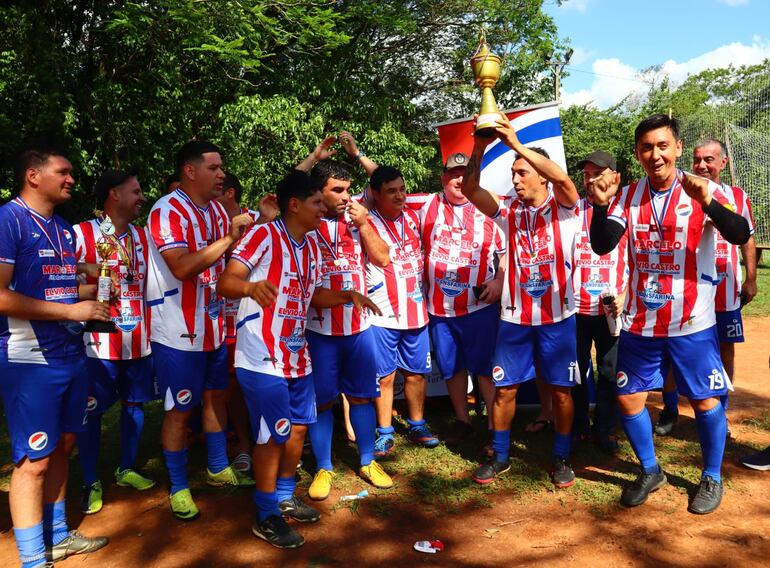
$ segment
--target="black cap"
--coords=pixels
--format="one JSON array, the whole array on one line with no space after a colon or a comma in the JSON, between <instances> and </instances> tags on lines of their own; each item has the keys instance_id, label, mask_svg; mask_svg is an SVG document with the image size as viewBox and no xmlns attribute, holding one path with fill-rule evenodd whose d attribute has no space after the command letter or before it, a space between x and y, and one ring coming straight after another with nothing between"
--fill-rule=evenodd
<instances>
[{"instance_id":1,"label":"black cap","mask_svg":"<svg viewBox=\"0 0 770 568\"><path fill-rule=\"evenodd\" d=\"M128 179L132 177L136 177L138 172L136 168L131 168L128 170L119 170L109 169L103 172L96 182L93 191L98 207L103 205L111 189L123 183Z\"/></svg>"},{"instance_id":2,"label":"black cap","mask_svg":"<svg viewBox=\"0 0 770 568\"><path fill-rule=\"evenodd\" d=\"M461 152L459 152L450 155L447 159L444 167L445 171L458 167L464 168L467 166L469 159L467 155Z\"/></svg>"},{"instance_id":3,"label":"black cap","mask_svg":"<svg viewBox=\"0 0 770 568\"><path fill-rule=\"evenodd\" d=\"M585 164L589 162L603 168L608 168L614 171L617 171L617 164L615 158L609 153L602 151L596 151L591 153L577 164L579 168L583 168Z\"/></svg>"}]
</instances>

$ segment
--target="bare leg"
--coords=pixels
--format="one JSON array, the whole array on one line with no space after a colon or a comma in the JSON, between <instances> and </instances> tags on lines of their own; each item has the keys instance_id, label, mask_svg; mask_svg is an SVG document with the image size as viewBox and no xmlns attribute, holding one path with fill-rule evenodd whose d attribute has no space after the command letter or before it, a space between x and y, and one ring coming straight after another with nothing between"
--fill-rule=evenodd
<instances>
[{"instance_id":1,"label":"bare leg","mask_svg":"<svg viewBox=\"0 0 770 568\"><path fill-rule=\"evenodd\" d=\"M519 385L496 387L493 408L493 423L495 431L509 430L513 419L515 415L516 405L516 395L518 391Z\"/></svg>"},{"instance_id":2,"label":"bare leg","mask_svg":"<svg viewBox=\"0 0 770 568\"><path fill-rule=\"evenodd\" d=\"M420 374L404 373L405 385L405 396L407 404L408 418L413 421L419 421L423 419L425 396L426 388L424 375Z\"/></svg>"},{"instance_id":3,"label":"bare leg","mask_svg":"<svg viewBox=\"0 0 770 568\"><path fill-rule=\"evenodd\" d=\"M470 424L470 418L468 410L467 397L467 370L463 369L454 374L446 383L449 396L457 420L463 422Z\"/></svg>"},{"instance_id":4,"label":"bare leg","mask_svg":"<svg viewBox=\"0 0 770 568\"><path fill-rule=\"evenodd\" d=\"M555 386L551 385L550 388L553 406L554 424L554 430L560 434L567 435L571 433L574 415L574 405L570 390L570 387Z\"/></svg>"},{"instance_id":5,"label":"bare leg","mask_svg":"<svg viewBox=\"0 0 770 568\"><path fill-rule=\"evenodd\" d=\"M181 412L175 407L165 413L161 429L161 441L163 449L167 451L180 451L186 448L186 426L190 417L191 411Z\"/></svg>"},{"instance_id":6,"label":"bare leg","mask_svg":"<svg viewBox=\"0 0 770 568\"><path fill-rule=\"evenodd\" d=\"M488 427L490 430L494 428L493 414L495 395L496 390L493 382L490 377L479 376L478 381L480 393L486 405L488 417Z\"/></svg>"},{"instance_id":7,"label":"bare leg","mask_svg":"<svg viewBox=\"0 0 770 568\"><path fill-rule=\"evenodd\" d=\"M350 421L350 403L347 398L343 393L341 396L343 405L343 412L347 438L351 442L355 442L356 438L354 430Z\"/></svg>"},{"instance_id":8,"label":"bare leg","mask_svg":"<svg viewBox=\"0 0 770 568\"><path fill-rule=\"evenodd\" d=\"M50 456L33 461L25 458L15 466L11 476L9 495L9 505L14 528L29 528L43 521L43 505L46 476L50 462Z\"/></svg>"},{"instance_id":9,"label":"bare leg","mask_svg":"<svg viewBox=\"0 0 770 568\"><path fill-rule=\"evenodd\" d=\"M395 371L389 375L380 379L379 383L380 393L380 397L375 399L375 405L377 417L377 426L383 428L392 427L393 397L393 387Z\"/></svg>"},{"instance_id":10,"label":"bare leg","mask_svg":"<svg viewBox=\"0 0 770 568\"><path fill-rule=\"evenodd\" d=\"M226 408L228 416L236 437L235 446L235 455L248 454L251 446L248 412L240 385L232 375L229 385Z\"/></svg>"}]
</instances>

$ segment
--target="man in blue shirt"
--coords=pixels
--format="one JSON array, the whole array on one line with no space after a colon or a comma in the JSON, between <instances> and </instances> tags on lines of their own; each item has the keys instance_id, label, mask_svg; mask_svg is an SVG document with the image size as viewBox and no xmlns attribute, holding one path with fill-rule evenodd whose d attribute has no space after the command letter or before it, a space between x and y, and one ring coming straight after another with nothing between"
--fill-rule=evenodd
<instances>
[{"instance_id":1,"label":"man in blue shirt","mask_svg":"<svg viewBox=\"0 0 770 568\"><path fill-rule=\"evenodd\" d=\"M68 457L74 445L76 432L82 429L86 416L87 382L81 322L88 320L109 321L109 307L91 300L81 301L78 283L73 228L54 213L54 208L70 199L73 182L71 162L59 151L38 147L20 152L15 169L19 195L0 208L0 388L8 424L14 468L10 481L9 504L19 553L23 568L43 566L71 555L95 551L108 543L105 537L89 538L68 529L65 514L65 496L68 474Z\"/></svg>"}]
</instances>

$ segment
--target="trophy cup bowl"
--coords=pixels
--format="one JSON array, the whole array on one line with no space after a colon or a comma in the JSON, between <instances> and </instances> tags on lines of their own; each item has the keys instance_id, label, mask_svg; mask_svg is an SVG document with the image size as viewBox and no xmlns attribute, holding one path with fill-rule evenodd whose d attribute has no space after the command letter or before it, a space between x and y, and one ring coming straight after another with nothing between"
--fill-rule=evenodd
<instances>
[{"instance_id":1,"label":"trophy cup bowl","mask_svg":"<svg viewBox=\"0 0 770 568\"><path fill-rule=\"evenodd\" d=\"M105 304L109 304L111 292L112 272L108 264L109 260L114 252L115 248L114 244L106 240L102 239L95 245L101 259L97 288L97 294L96 301ZM88 332L107 333L117 333L117 329L115 323L111 321L90 320L85 324L84 331Z\"/></svg>"},{"instance_id":2,"label":"trophy cup bowl","mask_svg":"<svg viewBox=\"0 0 770 568\"><path fill-rule=\"evenodd\" d=\"M475 135L486 138L493 136L497 125L496 121L499 117L499 111L492 90L499 79L502 59L491 51L482 34L477 50L470 59L476 85L482 89L482 99L475 130Z\"/></svg>"}]
</instances>

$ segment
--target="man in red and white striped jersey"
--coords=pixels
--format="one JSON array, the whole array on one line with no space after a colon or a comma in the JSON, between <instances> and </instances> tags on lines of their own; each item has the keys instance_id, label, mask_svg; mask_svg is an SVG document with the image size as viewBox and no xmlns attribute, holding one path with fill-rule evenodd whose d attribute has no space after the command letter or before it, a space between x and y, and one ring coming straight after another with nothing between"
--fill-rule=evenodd
<instances>
[{"instance_id":1,"label":"man in red and white striped jersey","mask_svg":"<svg viewBox=\"0 0 770 568\"><path fill-rule=\"evenodd\" d=\"M626 235L622 237L621 241L613 251L601 256L594 253L591 247L590 226L593 213L593 198L588 189L588 182L605 172L617 172L617 166L614 157L604 151L595 151L577 164L583 170L583 182L587 193L579 202L581 225L577 238L574 262L574 290L577 308L576 322L577 340L577 358L582 380L572 391L575 407L573 430L575 440L592 438L599 448L613 456L618 450L617 442L611 434L615 420L615 369L619 329L610 329L608 317L614 323L620 314L627 284L628 274L626 263ZM589 416L588 383L594 380L591 346L595 346L598 375L596 386L596 403L592 433Z\"/></svg>"},{"instance_id":2,"label":"man in red and white striped jersey","mask_svg":"<svg viewBox=\"0 0 770 568\"><path fill-rule=\"evenodd\" d=\"M231 465L235 469L243 473L251 474L252 469L251 450L251 441L249 432L248 413L240 387L235 377L234 361L236 338L236 319L240 301L224 299L224 315L225 341L228 357L228 369L230 376L227 401L228 420L235 435L234 446L234 458ZM274 220L279 213L274 194L266 194L260 199L258 211L249 209L241 205L243 189L239 179L232 173L226 172L222 192L216 199L223 207L231 220L238 215L247 213L254 223L263 224Z\"/></svg>"},{"instance_id":3,"label":"man in red and white striped jersey","mask_svg":"<svg viewBox=\"0 0 770 568\"><path fill-rule=\"evenodd\" d=\"M318 228L326 211L321 193L305 173L294 170L278 184L277 196L282 218L273 222L252 228L236 247L219 284L219 291L228 298L242 298L237 319L236 372L248 406L256 445L254 450L255 474L257 485L254 497L258 512L251 532L280 548L297 548L305 540L284 521L282 515L304 522L317 522L321 514L295 495L295 469L301 454L307 426L317 419L311 356L305 336L305 330L309 308L327 309L351 302L356 310L377 309L365 296L353 290L332 290L322 287L322 253L313 231Z\"/></svg>"},{"instance_id":4,"label":"man in red and white striped jersey","mask_svg":"<svg viewBox=\"0 0 770 568\"><path fill-rule=\"evenodd\" d=\"M462 193L461 187L468 160L465 154L457 153L448 157L441 176L443 192L427 196L419 211L426 268L427 304L430 334L436 362L445 381L457 420L446 443L457 443L473 432L467 406L467 385L469 372L478 376L480 392L488 408L488 430L492 431L492 412L495 390L491 378L493 353L499 318L499 301L503 285L504 270L495 271L495 258L499 259L505 252L504 235L497 224L478 210Z\"/></svg>"},{"instance_id":5,"label":"man in red and white striped jersey","mask_svg":"<svg viewBox=\"0 0 770 568\"><path fill-rule=\"evenodd\" d=\"M191 409L203 401L203 424L208 450L208 483L215 486L248 484L248 480L228 465L224 429L226 425L227 355L224 343L223 303L216 291L216 285L225 265L225 254L253 222L248 214L237 215L230 221L222 205L214 199L221 193L224 177L219 149L208 141L198 140L183 145L176 157L181 186L157 201L149 215L150 255L147 290L148 306L152 309L151 338L157 377L166 412L161 433L163 449L171 480L171 509L178 518L189 521L200 514L190 494L186 471L186 426Z\"/></svg>"},{"instance_id":6,"label":"man in red and white striped jersey","mask_svg":"<svg viewBox=\"0 0 770 568\"><path fill-rule=\"evenodd\" d=\"M718 284L716 291L715 305L717 332L719 337L721 359L728 376L735 384L734 365L735 352L734 343L744 342L741 312L741 308L752 300L756 294L756 247L753 235L754 224L750 201L747 194L739 187L727 185L721 181L721 173L728 163L727 151L721 140L707 139L697 142L693 151L693 172L718 184L729 203L729 208L745 218L749 224L751 235L748 242L739 247L728 242L718 232L716 243L716 265ZM664 389L664 399L665 405L656 428L658 434L669 434L678 418L678 394L673 378L669 376ZM746 268L746 278L742 278L742 268L739 259L739 248ZM726 394L721 400L726 411L728 399Z\"/></svg>"},{"instance_id":7,"label":"man in red and white striped jersey","mask_svg":"<svg viewBox=\"0 0 770 568\"><path fill-rule=\"evenodd\" d=\"M117 333L85 332L84 339L88 361L89 389L87 430L77 435L79 458L83 473L83 491L80 510L86 515L101 511L103 504L103 488L96 471L100 447L102 416L117 400L121 401L120 429L121 433L120 464L115 474L117 484L143 491L156 484L134 469L144 420L143 403L157 398L153 368L150 355L149 322L145 302L145 290L149 252L146 232L132 224L146 202L135 171L106 170L97 181L94 190L97 206L103 210L103 216L75 225L77 262L100 264L103 260L97 250L97 243L104 240L111 242L115 250L107 261L118 287L117 301L110 306L112 320L117 328ZM96 284L96 278L88 277L87 284Z\"/></svg>"},{"instance_id":8,"label":"man in red and white striped jersey","mask_svg":"<svg viewBox=\"0 0 770 568\"><path fill-rule=\"evenodd\" d=\"M371 196L374 206L370 223L389 248L390 263L383 267L369 260L366 266L368 294L383 313L372 317L371 322L377 345L377 372L380 388L380 397L376 400L378 437L375 446L375 456L385 455L394 448L392 420L393 386L396 370L400 369L404 377L404 392L407 404L408 438L414 443L430 448L436 447L440 442L430 431L424 418L425 376L431 369L430 343L427 325L428 321L423 282L424 272L420 215L406 206L406 190L402 173L392 166L378 166L370 176Z\"/></svg>"},{"instance_id":9,"label":"man in red and white striped jersey","mask_svg":"<svg viewBox=\"0 0 770 568\"><path fill-rule=\"evenodd\" d=\"M719 399L732 387L720 360L714 303L717 283L715 246L717 229L730 243L743 244L750 238L749 224L744 218L725 207L729 203L721 187L711 181L676 169L676 161L682 152L678 121L664 113L642 120L635 129L635 155L648 176L625 188L620 198L608 208L619 187L619 176L603 174L588 182L595 199L591 230L591 245L596 254L606 254L615 247L624 233L628 231L629 290L625 300L623 326L618 345L617 392L625 431L640 462L642 470L636 480L624 488L620 502L627 507L642 505L651 493L665 484L667 480L656 459L650 418L645 406L648 391L662 387L666 375L671 367L679 391L688 398L694 411L704 462L700 485L688 509L695 514L707 514L718 508L722 498L721 464L725 445L726 427L725 413Z\"/></svg>"},{"instance_id":10,"label":"man in red and white striped jersey","mask_svg":"<svg viewBox=\"0 0 770 568\"><path fill-rule=\"evenodd\" d=\"M510 468L510 427L515 411L515 399L520 383L536 378L535 361L550 388L555 422L552 480L558 488L574 484L574 474L569 463L573 414L573 403L570 390L580 380L576 358L574 303L572 277L575 239L580 227L577 192L568 175L539 148L528 148L521 144L510 122L502 113L497 121L496 136L516 153L512 168L512 179L516 197L507 207L503 207L496 196L480 187L480 168L485 148L493 138L475 137L473 150L463 183L462 193L482 212L500 223L506 234L507 264L502 299L501 322L497 338L492 375L496 388L493 415L494 430L492 443L495 459L478 467L472 476L477 483L488 483Z\"/></svg>"},{"instance_id":11,"label":"man in red and white striped jersey","mask_svg":"<svg viewBox=\"0 0 770 568\"><path fill-rule=\"evenodd\" d=\"M349 416L359 453L359 474L379 489L392 487L392 479L374 459L376 414L373 400L379 396L375 366L376 352L374 337L367 315L349 303L330 308L311 308L308 317L307 340L313 360L317 362L313 374L318 412L317 421L309 426L309 435L317 469L308 494L313 500L328 498L334 474L331 453L333 430L332 404L340 394L344 394L350 406ZM366 264L368 260L382 266L389 264L388 248L370 224L368 210L357 201L351 199L349 192L351 181L350 171L341 163L328 159L336 151L330 149L338 137L332 136L322 141L307 158L296 167L301 171L309 171L312 182L321 190L326 214L314 234L321 247L322 287L336 291L353 290L366 296ZM359 153L354 139L350 133L344 131L339 134L345 150L354 157Z\"/></svg>"}]
</instances>

